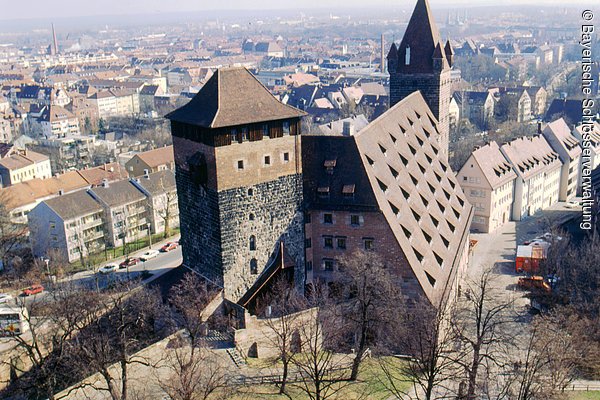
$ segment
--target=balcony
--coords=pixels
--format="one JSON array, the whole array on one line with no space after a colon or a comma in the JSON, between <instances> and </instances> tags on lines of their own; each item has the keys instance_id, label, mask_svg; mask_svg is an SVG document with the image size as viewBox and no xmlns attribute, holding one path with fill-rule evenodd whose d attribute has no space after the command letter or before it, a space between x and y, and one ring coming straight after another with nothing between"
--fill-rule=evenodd
<instances>
[{"instance_id":1,"label":"balcony","mask_svg":"<svg viewBox=\"0 0 600 400\"><path fill-rule=\"evenodd\" d=\"M100 218L87 222L82 225L82 229L85 230L99 226L103 224L103 220Z\"/></svg>"}]
</instances>

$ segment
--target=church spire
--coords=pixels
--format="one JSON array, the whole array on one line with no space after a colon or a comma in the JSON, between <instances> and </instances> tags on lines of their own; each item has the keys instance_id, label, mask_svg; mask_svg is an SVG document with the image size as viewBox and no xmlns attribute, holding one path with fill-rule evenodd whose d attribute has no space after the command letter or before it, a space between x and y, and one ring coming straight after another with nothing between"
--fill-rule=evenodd
<instances>
[{"instance_id":1,"label":"church spire","mask_svg":"<svg viewBox=\"0 0 600 400\"><path fill-rule=\"evenodd\" d=\"M438 46L444 48L438 29L431 12L428 0L417 0L417 2L401 43L398 48L398 70L404 72L420 72L425 73L434 71L434 52ZM443 66L448 66L445 52L442 52ZM407 48L410 48L410 57L406 57Z\"/></svg>"}]
</instances>

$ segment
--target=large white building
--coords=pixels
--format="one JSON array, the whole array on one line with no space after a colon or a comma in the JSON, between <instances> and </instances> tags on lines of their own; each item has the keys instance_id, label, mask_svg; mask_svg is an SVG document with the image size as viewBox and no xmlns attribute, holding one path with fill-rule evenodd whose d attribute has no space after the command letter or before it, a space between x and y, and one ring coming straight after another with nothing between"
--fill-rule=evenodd
<instances>
[{"instance_id":1,"label":"large white building","mask_svg":"<svg viewBox=\"0 0 600 400\"><path fill-rule=\"evenodd\" d=\"M579 140L571 132L570 128L562 118L548 124L543 131L543 134L553 149L558 153L562 163L561 176L560 193L559 197L560 201L567 201L576 196L580 173L580 165L582 149L579 145Z\"/></svg>"},{"instance_id":2,"label":"large white building","mask_svg":"<svg viewBox=\"0 0 600 400\"><path fill-rule=\"evenodd\" d=\"M459 172L457 178L468 200L473 206L475 211L471 226L471 230L487 233L493 231L511 219L511 212L515 187L516 174L508 161L501 152L497 142L492 142L475 150Z\"/></svg>"}]
</instances>

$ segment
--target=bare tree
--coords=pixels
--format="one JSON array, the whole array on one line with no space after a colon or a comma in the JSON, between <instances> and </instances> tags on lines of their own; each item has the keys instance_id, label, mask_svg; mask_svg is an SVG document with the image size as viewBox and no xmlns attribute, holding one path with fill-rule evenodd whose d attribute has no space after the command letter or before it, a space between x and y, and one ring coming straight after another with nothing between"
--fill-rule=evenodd
<instances>
[{"instance_id":1,"label":"bare tree","mask_svg":"<svg viewBox=\"0 0 600 400\"><path fill-rule=\"evenodd\" d=\"M376 253L368 251L355 251L351 255L344 257L340 260L340 272L338 281L340 285L342 294L341 316L353 337L355 359L352 364L350 380L356 380L358 376L360 365L366 352L370 346L376 345L380 338L397 319L403 303L399 288L394 282L391 275L380 258Z\"/></svg>"},{"instance_id":2,"label":"bare tree","mask_svg":"<svg viewBox=\"0 0 600 400\"><path fill-rule=\"evenodd\" d=\"M15 390L23 392L29 396L44 397L52 400L56 399L56 395L64 386L66 382L71 382L78 374L68 367L68 361L70 357L70 343L77 334L96 319L100 312L98 295L76 286L71 283L62 283L59 290L55 290L41 298L39 294L25 302L24 298L18 298L17 305L28 310L24 315L25 321L29 328L29 332L25 334L12 336L18 345L18 349L22 349L30 367L26 370L14 364L10 365L20 377L16 381Z\"/></svg>"},{"instance_id":3,"label":"bare tree","mask_svg":"<svg viewBox=\"0 0 600 400\"><path fill-rule=\"evenodd\" d=\"M434 306L428 299L422 298L407 307L399 323L394 326L396 330L386 342L390 351L399 351L405 355L401 363L394 358L381 358L380 362L384 375L382 382L388 391L399 398L410 395L412 391L418 399L447 399L450 378L456 377L456 363L452 356L455 349L455 342L451 324L452 306L442 302ZM409 391L404 389L406 381L411 384Z\"/></svg>"},{"instance_id":4,"label":"bare tree","mask_svg":"<svg viewBox=\"0 0 600 400\"><path fill-rule=\"evenodd\" d=\"M224 398L231 388L228 384L228 374L224 363L220 362L217 355L203 346L192 347L184 345L167 353L161 368L156 369L158 374L165 367L169 373L165 376L158 378L159 384L172 400L206 400L212 398Z\"/></svg>"},{"instance_id":5,"label":"bare tree","mask_svg":"<svg viewBox=\"0 0 600 400\"><path fill-rule=\"evenodd\" d=\"M77 336L77 344L71 360L75 366L91 374L98 372L102 378L104 385L89 384L97 390L107 392L113 400L127 400L129 395L129 365L136 364L155 367L149 359L140 356L135 353L164 336L162 330L168 330L169 326L167 320L168 314L163 305L158 291L141 287L132 293L120 290L118 286L115 291L106 296L101 306L108 311L101 318L97 318L84 330ZM118 365L118 370L112 367Z\"/></svg>"},{"instance_id":6,"label":"bare tree","mask_svg":"<svg viewBox=\"0 0 600 400\"><path fill-rule=\"evenodd\" d=\"M167 185L161 178L159 185L164 193L160 194L158 200L151 209L155 209L157 214L164 224L164 231L163 238L165 239L170 236L171 223L174 218L178 203L176 187Z\"/></svg>"},{"instance_id":7,"label":"bare tree","mask_svg":"<svg viewBox=\"0 0 600 400\"><path fill-rule=\"evenodd\" d=\"M308 297L308 303L317 313L313 322L302 324L298 331L303 353L293 358L291 362L298 372L299 381L293 384L312 400L324 400L332 397L351 382L347 379L347 372L349 364L348 358L336 353L335 350L339 348L344 330L340 315L332 303L326 286L318 284L313 287Z\"/></svg>"},{"instance_id":8,"label":"bare tree","mask_svg":"<svg viewBox=\"0 0 600 400\"><path fill-rule=\"evenodd\" d=\"M465 282L466 294L464 300L460 302L453 319L453 325L456 338L462 345L462 350L454 360L465 369L467 383L467 388L464 398L470 400L478 399L478 392L480 388L480 377L489 375L491 368L502 368L503 355L508 354L512 341L513 335L508 328L514 320L514 315L510 314L512 301L508 299L503 299L493 285L494 274L491 268L486 268L478 278ZM482 371L485 367L488 371Z\"/></svg>"},{"instance_id":9,"label":"bare tree","mask_svg":"<svg viewBox=\"0 0 600 400\"><path fill-rule=\"evenodd\" d=\"M306 308L306 301L304 297L298 293L295 287L283 279L276 281L270 297L266 302L269 306L264 313L264 320L265 324L273 334L268 337L272 346L278 351L278 359L282 364L282 378L279 393L284 395L290 367L295 356L300 352L299 337L299 331L300 327L303 322L298 312Z\"/></svg>"}]
</instances>

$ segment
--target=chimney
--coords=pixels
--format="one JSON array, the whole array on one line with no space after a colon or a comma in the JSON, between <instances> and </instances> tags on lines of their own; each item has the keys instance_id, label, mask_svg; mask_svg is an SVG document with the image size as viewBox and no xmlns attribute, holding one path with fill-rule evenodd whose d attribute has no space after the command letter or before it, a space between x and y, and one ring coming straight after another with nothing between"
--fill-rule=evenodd
<instances>
[{"instance_id":1,"label":"chimney","mask_svg":"<svg viewBox=\"0 0 600 400\"><path fill-rule=\"evenodd\" d=\"M109 187L109 184L108 179L104 178L102 181L102 187L107 188Z\"/></svg>"},{"instance_id":2,"label":"chimney","mask_svg":"<svg viewBox=\"0 0 600 400\"><path fill-rule=\"evenodd\" d=\"M342 134L345 136L352 136L354 133L354 127L351 121L344 121L343 124L343 129Z\"/></svg>"},{"instance_id":3,"label":"chimney","mask_svg":"<svg viewBox=\"0 0 600 400\"><path fill-rule=\"evenodd\" d=\"M55 29L53 22L52 25L52 31L53 39L54 53L55 55L58 54L58 44Z\"/></svg>"},{"instance_id":4,"label":"chimney","mask_svg":"<svg viewBox=\"0 0 600 400\"><path fill-rule=\"evenodd\" d=\"M537 126L538 130L538 134L542 134L542 122L540 121L538 121Z\"/></svg>"},{"instance_id":5,"label":"chimney","mask_svg":"<svg viewBox=\"0 0 600 400\"><path fill-rule=\"evenodd\" d=\"M386 61L384 49L385 49L385 38L384 34L381 34L381 43L380 66L380 72L385 73L386 71Z\"/></svg>"}]
</instances>

